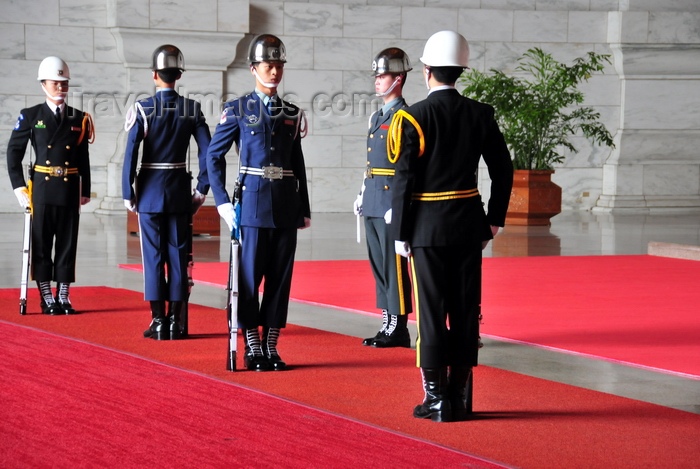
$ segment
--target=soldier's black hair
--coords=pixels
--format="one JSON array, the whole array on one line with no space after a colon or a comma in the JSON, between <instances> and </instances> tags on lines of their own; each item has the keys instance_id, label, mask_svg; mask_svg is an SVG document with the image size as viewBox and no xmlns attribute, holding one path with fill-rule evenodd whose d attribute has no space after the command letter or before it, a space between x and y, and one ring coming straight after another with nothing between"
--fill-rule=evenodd
<instances>
[{"instance_id":1,"label":"soldier's black hair","mask_svg":"<svg viewBox=\"0 0 700 469\"><path fill-rule=\"evenodd\" d=\"M170 69L165 69L157 71L158 76L163 82L168 83L173 83L177 81L181 76L181 71L176 68L168 68Z\"/></svg>"},{"instance_id":2,"label":"soldier's black hair","mask_svg":"<svg viewBox=\"0 0 700 469\"><path fill-rule=\"evenodd\" d=\"M448 84L454 84L463 72L464 68L462 67L435 67L431 66L430 70L436 80L441 83Z\"/></svg>"}]
</instances>

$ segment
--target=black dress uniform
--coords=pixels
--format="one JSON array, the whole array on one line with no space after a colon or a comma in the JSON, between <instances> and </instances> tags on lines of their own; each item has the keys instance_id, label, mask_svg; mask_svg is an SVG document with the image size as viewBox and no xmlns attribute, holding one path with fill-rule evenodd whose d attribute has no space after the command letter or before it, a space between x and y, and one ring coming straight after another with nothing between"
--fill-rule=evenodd
<instances>
[{"instance_id":1,"label":"black dress uniform","mask_svg":"<svg viewBox=\"0 0 700 469\"><path fill-rule=\"evenodd\" d=\"M386 310L389 316L401 316L404 324L408 314L412 312L410 281L406 259L396 255L394 251L394 243L385 220L385 214L391 207L391 197L394 180L394 166L387 157L387 136L390 122L395 112L406 107L404 98L398 98L391 103L387 103L388 109L382 113L383 108L371 115L367 141L367 162L362 199L362 214L365 219L366 238L370 265L375 279L376 295L376 305L379 309ZM379 333L372 341L366 340L366 345L380 346L389 339ZM401 339L405 339L404 346L410 346L410 337L406 329ZM396 321L396 318L389 318L389 322Z\"/></svg>"},{"instance_id":2,"label":"black dress uniform","mask_svg":"<svg viewBox=\"0 0 700 469\"><path fill-rule=\"evenodd\" d=\"M413 264L419 334L417 362L419 367L432 368L455 365L473 366L477 364L482 252L482 241L492 238L490 225L503 226L510 195L513 174L511 158L495 119L492 107L461 96L454 88L432 91L426 99L408 108L405 114L396 116L403 128L394 184L392 231L394 240L409 241L413 254ZM493 183L486 215L478 192L475 175L482 155ZM446 315L449 319L450 329L445 324Z\"/></svg>"},{"instance_id":3,"label":"black dress uniform","mask_svg":"<svg viewBox=\"0 0 700 469\"><path fill-rule=\"evenodd\" d=\"M13 189L26 186L22 163L27 145L30 141L35 154L35 158L30 173L33 210L32 227L32 277L39 282L54 280L66 284L74 282L81 197L90 198L91 184L88 144L93 131L90 117L78 109L65 105L59 125L53 111L46 102L21 111L20 115L9 140L7 154L8 171Z\"/></svg>"},{"instance_id":4,"label":"black dress uniform","mask_svg":"<svg viewBox=\"0 0 700 469\"><path fill-rule=\"evenodd\" d=\"M394 186L392 230L393 239L410 243L412 254L412 268L418 332L417 347L417 364L422 372L425 401L414 408L413 415L417 418L429 418L434 421L466 420L472 412L472 367L477 365L479 345L479 328L481 292L482 243L492 238L491 226L503 226L512 186L513 167L507 146L494 118L494 111L492 107L461 96L453 86L443 86L432 90L426 99L395 115L390 130L393 145L392 158L398 156ZM476 171L481 157L486 163L492 181L487 215L477 189Z\"/></svg>"}]
</instances>

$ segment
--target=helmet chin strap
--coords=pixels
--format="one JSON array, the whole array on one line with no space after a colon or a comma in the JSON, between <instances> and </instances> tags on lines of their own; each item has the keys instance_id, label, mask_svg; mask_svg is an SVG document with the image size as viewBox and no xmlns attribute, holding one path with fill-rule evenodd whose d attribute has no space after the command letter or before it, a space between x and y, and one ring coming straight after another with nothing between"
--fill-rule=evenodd
<instances>
[{"instance_id":1,"label":"helmet chin strap","mask_svg":"<svg viewBox=\"0 0 700 469\"><path fill-rule=\"evenodd\" d=\"M44 83L41 84L43 90L47 97L51 99L60 103L64 101L66 98L59 93L57 96L52 96L46 88Z\"/></svg>"},{"instance_id":2,"label":"helmet chin strap","mask_svg":"<svg viewBox=\"0 0 700 469\"><path fill-rule=\"evenodd\" d=\"M259 83L264 86L268 88L275 89L278 87L278 84L270 82L264 82L260 76L259 76L255 67L251 67L251 70L254 75Z\"/></svg>"},{"instance_id":3,"label":"helmet chin strap","mask_svg":"<svg viewBox=\"0 0 700 469\"><path fill-rule=\"evenodd\" d=\"M374 94L378 97L383 97L387 95L392 92L392 91L396 86L398 83L399 76L397 76L392 84L385 92L380 93L376 93Z\"/></svg>"}]
</instances>

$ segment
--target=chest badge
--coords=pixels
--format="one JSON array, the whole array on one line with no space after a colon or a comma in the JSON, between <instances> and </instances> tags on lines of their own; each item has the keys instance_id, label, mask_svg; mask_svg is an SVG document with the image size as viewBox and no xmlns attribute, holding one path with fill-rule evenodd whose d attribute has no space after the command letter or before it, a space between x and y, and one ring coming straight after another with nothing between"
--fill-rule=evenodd
<instances>
[{"instance_id":1,"label":"chest badge","mask_svg":"<svg viewBox=\"0 0 700 469\"><path fill-rule=\"evenodd\" d=\"M46 126L43 121L44 120L40 120L35 124L35 128L42 129L46 128Z\"/></svg>"}]
</instances>

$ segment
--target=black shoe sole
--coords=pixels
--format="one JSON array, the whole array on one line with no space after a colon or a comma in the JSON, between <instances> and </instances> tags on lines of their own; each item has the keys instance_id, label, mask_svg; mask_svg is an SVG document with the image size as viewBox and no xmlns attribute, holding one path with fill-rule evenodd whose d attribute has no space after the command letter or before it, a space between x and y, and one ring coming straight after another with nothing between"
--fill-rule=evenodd
<instances>
[{"instance_id":1,"label":"black shoe sole","mask_svg":"<svg viewBox=\"0 0 700 469\"><path fill-rule=\"evenodd\" d=\"M395 348L400 347L407 348L411 348L410 340L407 342L384 342L376 341L376 340L372 342L371 346L377 348Z\"/></svg>"},{"instance_id":2,"label":"black shoe sole","mask_svg":"<svg viewBox=\"0 0 700 469\"><path fill-rule=\"evenodd\" d=\"M150 336L147 336L147 338L151 338L150 339L162 341L163 340L170 340L170 335L169 331L165 331L159 332L153 331Z\"/></svg>"},{"instance_id":3,"label":"black shoe sole","mask_svg":"<svg viewBox=\"0 0 700 469\"><path fill-rule=\"evenodd\" d=\"M247 370L252 371L270 371L272 370L271 366L264 357L254 357L250 359L246 357L244 360L244 366Z\"/></svg>"},{"instance_id":4,"label":"black shoe sole","mask_svg":"<svg viewBox=\"0 0 700 469\"><path fill-rule=\"evenodd\" d=\"M423 405L419 405L414 408L413 415L415 418L422 419L430 419L431 421L440 423L453 421L452 417L452 413L448 405L447 409L438 411L436 410L432 411L428 409Z\"/></svg>"}]
</instances>

